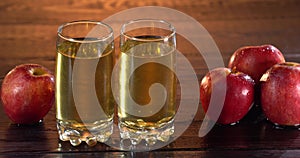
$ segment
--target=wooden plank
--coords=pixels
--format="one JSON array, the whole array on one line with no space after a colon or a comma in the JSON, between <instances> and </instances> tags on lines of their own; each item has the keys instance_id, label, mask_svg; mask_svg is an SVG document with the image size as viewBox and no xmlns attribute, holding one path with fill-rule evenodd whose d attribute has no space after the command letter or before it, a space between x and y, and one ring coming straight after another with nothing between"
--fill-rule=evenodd
<instances>
[{"instance_id":1,"label":"wooden plank","mask_svg":"<svg viewBox=\"0 0 300 158\"><path fill-rule=\"evenodd\" d=\"M131 152L100 152L102 151L94 152L86 152L76 153L72 152L68 153L38 153L32 152L34 153L11 154L1 154L5 157L25 156L30 157L28 156L43 157L149 157L153 158L158 157L169 157L180 158L184 157L193 158L217 158L215 157L222 158L229 158L236 157L251 158L255 157L272 158L278 157L283 158L290 158L297 157L300 153L300 151L296 150L257 150L253 151L235 150L218 150L210 151L212 150L204 151L195 151L192 150L188 151L161 151L141 152L137 153Z\"/></svg>"}]
</instances>

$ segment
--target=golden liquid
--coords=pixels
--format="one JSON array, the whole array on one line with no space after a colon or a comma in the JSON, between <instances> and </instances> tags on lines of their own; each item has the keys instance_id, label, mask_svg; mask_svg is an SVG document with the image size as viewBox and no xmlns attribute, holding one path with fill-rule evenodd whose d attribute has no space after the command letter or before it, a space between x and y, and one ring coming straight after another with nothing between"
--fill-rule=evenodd
<instances>
[{"instance_id":1,"label":"golden liquid","mask_svg":"<svg viewBox=\"0 0 300 158\"><path fill-rule=\"evenodd\" d=\"M102 122L111 121L113 117L114 109L114 102L112 94L110 80L111 82L111 75L113 67L113 49L111 44L107 47L103 53L99 55L99 47L101 47L101 43L97 42L91 43L78 43L66 41L62 41L57 47L57 56L56 79L56 97L57 119L63 123L69 124L73 128L85 128L85 126L92 126Z\"/></svg>"},{"instance_id":2,"label":"golden liquid","mask_svg":"<svg viewBox=\"0 0 300 158\"><path fill-rule=\"evenodd\" d=\"M174 117L176 109L176 87L175 64L175 51L174 53L175 46L158 42L152 42L144 45L143 42L139 42L127 40L126 42L121 45L120 72L120 77L119 81L120 87L119 95L120 101L118 112L119 122L132 130L159 128L171 121ZM147 117L134 115L129 111L126 111L126 106L131 106L129 96L131 96L134 101L141 106L147 105L150 102L151 98L149 94L149 87L155 83L160 83L166 90L167 94L166 101L160 110L152 115ZM133 67L141 61L145 63L140 66L131 74ZM138 38L154 39L158 37L145 36Z\"/></svg>"}]
</instances>

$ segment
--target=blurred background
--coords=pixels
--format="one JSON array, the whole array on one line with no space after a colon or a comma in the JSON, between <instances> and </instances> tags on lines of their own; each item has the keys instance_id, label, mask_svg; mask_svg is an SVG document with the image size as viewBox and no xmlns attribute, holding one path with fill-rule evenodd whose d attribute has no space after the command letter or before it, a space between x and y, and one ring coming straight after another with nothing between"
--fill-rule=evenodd
<instances>
[{"instance_id":1,"label":"blurred background","mask_svg":"<svg viewBox=\"0 0 300 158\"><path fill-rule=\"evenodd\" d=\"M0 60L6 60L5 65L0 61L0 76L2 79L6 73L17 64L27 62L42 63L54 71L56 33L58 26L69 21L80 20L96 20L100 21L114 14L127 9L142 6L161 6L171 8L182 12L194 18L205 27L214 39L222 54L226 64L230 56L237 48L247 45L257 45L269 43L278 47L284 54L287 59L293 60L295 53L300 52L298 45L300 40L300 1L294 0L286 0L282 1L274 0L211 0L172 0L168 1L160 0L145 0L141 1L123 0L25 0L8 0L0 2L0 26L1 34L0 41Z\"/></svg>"}]
</instances>

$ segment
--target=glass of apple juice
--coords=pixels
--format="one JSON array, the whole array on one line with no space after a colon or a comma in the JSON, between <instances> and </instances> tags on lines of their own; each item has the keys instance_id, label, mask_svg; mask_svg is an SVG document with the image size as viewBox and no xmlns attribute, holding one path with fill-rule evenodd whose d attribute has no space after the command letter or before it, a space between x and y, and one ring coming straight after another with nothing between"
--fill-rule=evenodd
<instances>
[{"instance_id":1,"label":"glass of apple juice","mask_svg":"<svg viewBox=\"0 0 300 158\"><path fill-rule=\"evenodd\" d=\"M56 114L57 126L60 140L64 141L68 141L75 146L84 141L91 146L95 145L99 142L106 142L112 134L113 128L114 102L111 87L111 76L114 64L114 50L113 31L111 27L105 23L94 21L74 21L59 26L57 36L56 49L57 53L56 64Z\"/></svg>"},{"instance_id":2,"label":"glass of apple juice","mask_svg":"<svg viewBox=\"0 0 300 158\"><path fill-rule=\"evenodd\" d=\"M113 89L118 107L118 125L120 132L120 136L123 142L131 142L123 144L139 145L144 144L148 146L154 145L158 142L167 142L174 132L174 119L176 108L176 83L177 79L175 74L176 68L176 46L175 29L171 24L166 21L157 19L139 19L130 21L122 25L120 39L120 56L116 64L114 74L117 80Z\"/></svg>"}]
</instances>

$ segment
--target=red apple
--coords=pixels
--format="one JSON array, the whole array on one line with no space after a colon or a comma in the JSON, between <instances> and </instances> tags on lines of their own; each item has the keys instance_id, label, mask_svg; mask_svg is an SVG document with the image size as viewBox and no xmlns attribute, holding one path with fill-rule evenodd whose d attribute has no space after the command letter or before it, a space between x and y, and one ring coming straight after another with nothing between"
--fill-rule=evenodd
<instances>
[{"instance_id":1,"label":"red apple","mask_svg":"<svg viewBox=\"0 0 300 158\"><path fill-rule=\"evenodd\" d=\"M217 121L218 123L223 124L234 124L243 118L247 113L251 107L253 103L254 99L254 85L255 85L254 81L250 76L245 74L241 72L235 72L228 68L217 68L206 74L206 75L202 80L200 86L200 98L204 112L208 111L209 106L213 106L215 107L220 106L224 106ZM221 102L217 103L212 99L220 100L225 97L225 101L220 103L224 105L214 105ZM224 91L225 95L221 96Z\"/></svg>"},{"instance_id":2,"label":"red apple","mask_svg":"<svg viewBox=\"0 0 300 158\"><path fill-rule=\"evenodd\" d=\"M55 85L54 76L51 71L44 67L40 65L36 64L24 64L17 66L8 73L5 77L2 84L1 93L1 97L3 105L5 112L10 119L15 123L20 124L33 124L38 122L48 113L52 106L54 102L55 96Z\"/></svg>"},{"instance_id":3,"label":"red apple","mask_svg":"<svg viewBox=\"0 0 300 158\"><path fill-rule=\"evenodd\" d=\"M263 111L268 119L272 122L279 125L284 125L291 126L300 124L300 63L287 62L285 63L277 64L272 67L262 76L261 80L261 104Z\"/></svg>"},{"instance_id":4,"label":"red apple","mask_svg":"<svg viewBox=\"0 0 300 158\"><path fill-rule=\"evenodd\" d=\"M236 50L231 57L229 62L228 67L244 73L250 75L252 79L254 79L255 83L259 83L259 81L261 77L269 68L278 63L282 63L285 62L284 56L282 54L279 49L272 45L262 45L260 46L248 46L242 47Z\"/></svg>"}]
</instances>

